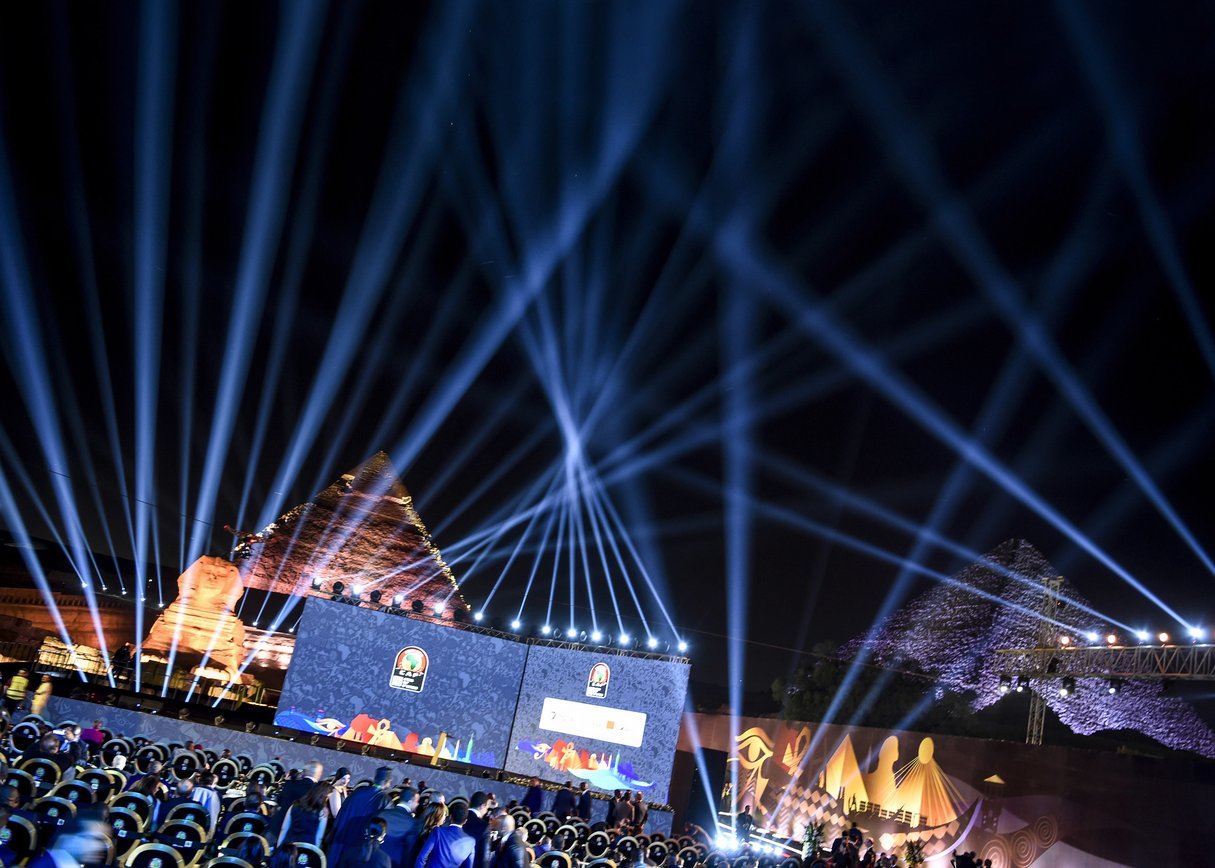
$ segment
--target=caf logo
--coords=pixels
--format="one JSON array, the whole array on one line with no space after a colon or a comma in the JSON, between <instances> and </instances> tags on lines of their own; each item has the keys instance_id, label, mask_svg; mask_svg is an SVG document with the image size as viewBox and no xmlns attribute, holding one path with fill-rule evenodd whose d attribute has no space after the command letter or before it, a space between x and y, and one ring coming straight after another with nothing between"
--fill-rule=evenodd
<instances>
[{"instance_id":1,"label":"caf logo","mask_svg":"<svg viewBox=\"0 0 1215 868\"><path fill-rule=\"evenodd\" d=\"M416 646L406 646L396 656L390 680L390 687L406 690L412 692L422 692L429 664L427 652Z\"/></svg>"},{"instance_id":2,"label":"caf logo","mask_svg":"<svg viewBox=\"0 0 1215 868\"><path fill-rule=\"evenodd\" d=\"M606 698L610 676L610 670L607 664L601 662L595 664L591 670L588 679L586 691L586 696L599 699Z\"/></svg>"}]
</instances>

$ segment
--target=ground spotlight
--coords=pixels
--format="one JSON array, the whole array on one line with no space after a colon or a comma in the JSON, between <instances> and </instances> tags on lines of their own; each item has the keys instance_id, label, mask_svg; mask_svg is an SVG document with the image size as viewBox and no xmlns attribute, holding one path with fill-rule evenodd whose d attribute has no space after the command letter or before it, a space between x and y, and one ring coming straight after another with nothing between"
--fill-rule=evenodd
<instances>
[{"instance_id":1,"label":"ground spotlight","mask_svg":"<svg viewBox=\"0 0 1215 868\"><path fill-rule=\"evenodd\" d=\"M1149 631L1140 629L1142 630L1137 630L1135 634L1137 639L1141 642L1146 642L1150 640L1150 635Z\"/></svg>"},{"instance_id":2,"label":"ground spotlight","mask_svg":"<svg viewBox=\"0 0 1215 868\"><path fill-rule=\"evenodd\" d=\"M1067 697L1075 693L1076 685L1074 678L1066 677L1062 679L1059 689L1060 696Z\"/></svg>"},{"instance_id":3,"label":"ground spotlight","mask_svg":"<svg viewBox=\"0 0 1215 868\"><path fill-rule=\"evenodd\" d=\"M626 633L622 633L619 638L619 644L622 646L628 646L632 638Z\"/></svg>"},{"instance_id":4,"label":"ground spotlight","mask_svg":"<svg viewBox=\"0 0 1215 868\"><path fill-rule=\"evenodd\" d=\"M546 636L550 635L552 631L552 627L546 624L541 627L541 633Z\"/></svg>"},{"instance_id":5,"label":"ground spotlight","mask_svg":"<svg viewBox=\"0 0 1215 868\"><path fill-rule=\"evenodd\" d=\"M654 637L649 637L647 641L647 646L649 649L653 649L657 648L658 644L658 640Z\"/></svg>"},{"instance_id":6,"label":"ground spotlight","mask_svg":"<svg viewBox=\"0 0 1215 868\"><path fill-rule=\"evenodd\" d=\"M342 594L345 589L345 585L341 581L333 583L331 597L335 601L341 598Z\"/></svg>"},{"instance_id":7,"label":"ground spotlight","mask_svg":"<svg viewBox=\"0 0 1215 868\"><path fill-rule=\"evenodd\" d=\"M1091 643L1096 643L1099 639L1099 634L1095 631L1089 631L1085 633L1085 638Z\"/></svg>"},{"instance_id":8,"label":"ground spotlight","mask_svg":"<svg viewBox=\"0 0 1215 868\"><path fill-rule=\"evenodd\" d=\"M1001 694L1007 694L1011 688L1011 677L1005 675L1001 676L998 689Z\"/></svg>"},{"instance_id":9,"label":"ground spotlight","mask_svg":"<svg viewBox=\"0 0 1215 868\"><path fill-rule=\"evenodd\" d=\"M406 596L402 593L398 593L393 596L392 602L394 607L400 608Z\"/></svg>"},{"instance_id":10,"label":"ground spotlight","mask_svg":"<svg viewBox=\"0 0 1215 868\"><path fill-rule=\"evenodd\" d=\"M422 614L424 610L425 606L424 602L420 599L416 599L411 602L410 607L413 612L417 614Z\"/></svg>"},{"instance_id":11,"label":"ground spotlight","mask_svg":"<svg viewBox=\"0 0 1215 868\"><path fill-rule=\"evenodd\" d=\"M1016 686L1016 692L1020 693L1024 691L1028 685L1028 678L1023 676L1017 679Z\"/></svg>"},{"instance_id":12,"label":"ground spotlight","mask_svg":"<svg viewBox=\"0 0 1215 868\"><path fill-rule=\"evenodd\" d=\"M1059 638L1059 644L1064 647L1070 646L1071 642L1071 637L1067 635L1061 635Z\"/></svg>"},{"instance_id":13,"label":"ground spotlight","mask_svg":"<svg viewBox=\"0 0 1215 868\"><path fill-rule=\"evenodd\" d=\"M680 652L686 652L688 649L688 643L684 641L680 641L677 647Z\"/></svg>"},{"instance_id":14,"label":"ground spotlight","mask_svg":"<svg viewBox=\"0 0 1215 868\"><path fill-rule=\"evenodd\" d=\"M1161 644L1166 644L1169 642L1170 638L1169 634L1166 632L1159 633L1157 638Z\"/></svg>"},{"instance_id":15,"label":"ground spotlight","mask_svg":"<svg viewBox=\"0 0 1215 868\"><path fill-rule=\"evenodd\" d=\"M1206 634L1205 630L1201 627L1195 626L1189 628L1188 632L1191 639L1196 642L1201 641L1205 638Z\"/></svg>"},{"instance_id":16,"label":"ground spotlight","mask_svg":"<svg viewBox=\"0 0 1215 868\"><path fill-rule=\"evenodd\" d=\"M603 636L601 632L597 630L592 632L590 639L594 642L598 643L602 641Z\"/></svg>"},{"instance_id":17,"label":"ground spotlight","mask_svg":"<svg viewBox=\"0 0 1215 868\"><path fill-rule=\"evenodd\" d=\"M320 590L322 583L322 579L318 576L313 576L311 582L311 586L313 590Z\"/></svg>"},{"instance_id":18,"label":"ground spotlight","mask_svg":"<svg viewBox=\"0 0 1215 868\"><path fill-rule=\"evenodd\" d=\"M353 585L351 591L352 589L352 598L356 600L360 599L365 586L360 584L361 585Z\"/></svg>"},{"instance_id":19,"label":"ground spotlight","mask_svg":"<svg viewBox=\"0 0 1215 868\"><path fill-rule=\"evenodd\" d=\"M377 589L370 592L369 597L369 601L373 604L379 605L383 596L381 591Z\"/></svg>"},{"instance_id":20,"label":"ground spotlight","mask_svg":"<svg viewBox=\"0 0 1215 868\"><path fill-rule=\"evenodd\" d=\"M434 606L434 615L437 617L442 617L446 610L446 607L444 603L439 603Z\"/></svg>"},{"instance_id":21,"label":"ground spotlight","mask_svg":"<svg viewBox=\"0 0 1215 868\"><path fill-rule=\"evenodd\" d=\"M1122 681L1118 679L1111 679L1108 681L1107 690L1108 694L1113 695L1120 693L1123 685Z\"/></svg>"},{"instance_id":22,"label":"ground spotlight","mask_svg":"<svg viewBox=\"0 0 1215 868\"><path fill-rule=\"evenodd\" d=\"M484 616L484 612L478 611L473 614L474 621L479 622L483 621Z\"/></svg>"},{"instance_id":23,"label":"ground spotlight","mask_svg":"<svg viewBox=\"0 0 1215 868\"><path fill-rule=\"evenodd\" d=\"M1107 634L1106 639L1107 644L1111 645L1115 645L1118 641L1118 637L1115 633L1111 633Z\"/></svg>"},{"instance_id":24,"label":"ground spotlight","mask_svg":"<svg viewBox=\"0 0 1215 868\"><path fill-rule=\"evenodd\" d=\"M573 639L579 634L576 628L571 626L571 627L567 629L566 634L567 638Z\"/></svg>"},{"instance_id":25,"label":"ground spotlight","mask_svg":"<svg viewBox=\"0 0 1215 868\"><path fill-rule=\"evenodd\" d=\"M522 625L520 620L516 619L511 621L510 625L511 629L516 631L520 629Z\"/></svg>"}]
</instances>

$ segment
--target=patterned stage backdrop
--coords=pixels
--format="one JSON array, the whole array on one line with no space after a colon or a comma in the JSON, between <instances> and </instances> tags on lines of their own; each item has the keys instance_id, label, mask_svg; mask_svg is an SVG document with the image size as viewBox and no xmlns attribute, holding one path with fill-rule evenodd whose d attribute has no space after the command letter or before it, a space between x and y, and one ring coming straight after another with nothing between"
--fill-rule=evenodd
<instances>
[{"instance_id":1,"label":"patterned stage backdrop","mask_svg":"<svg viewBox=\"0 0 1215 868\"><path fill-rule=\"evenodd\" d=\"M501 803L521 799L526 788L513 784L481 779L424 765L389 762L361 755L353 744L349 752L319 748L293 741L226 729L219 727L60 697L51 697L46 717L56 723L72 720L85 726L97 719L114 732L128 737L141 736L158 741L193 741L213 750L231 749L234 755L247 754L255 764L279 757L288 768L299 767L311 760L322 762L328 775L340 767L351 768L354 779L371 778L376 768L386 764L395 768L398 780L408 776L416 784L422 781L450 796L470 794L480 789L496 793ZM669 811L650 810L647 831L670 833L672 815ZM596 799L593 805L593 821L604 820L607 803ZM553 794L549 793L547 799L550 804Z\"/></svg>"}]
</instances>

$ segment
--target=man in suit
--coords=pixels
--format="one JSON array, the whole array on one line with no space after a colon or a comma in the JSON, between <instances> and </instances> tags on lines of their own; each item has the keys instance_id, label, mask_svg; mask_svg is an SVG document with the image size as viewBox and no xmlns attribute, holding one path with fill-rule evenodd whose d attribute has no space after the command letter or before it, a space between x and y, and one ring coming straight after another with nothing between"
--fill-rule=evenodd
<instances>
[{"instance_id":1,"label":"man in suit","mask_svg":"<svg viewBox=\"0 0 1215 868\"><path fill-rule=\"evenodd\" d=\"M380 767L375 773L373 786L360 788L353 793L344 801L334 822L332 839L327 855L327 864L337 865L344 850L362 843L368 820L391 806L391 800L388 794L394 783L392 768Z\"/></svg>"},{"instance_id":2,"label":"man in suit","mask_svg":"<svg viewBox=\"0 0 1215 868\"><path fill-rule=\"evenodd\" d=\"M571 782L565 781L555 795L553 800L552 811L560 822L565 822L570 815L574 813L575 803L575 796L573 792Z\"/></svg>"},{"instance_id":3,"label":"man in suit","mask_svg":"<svg viewBox=\"0 0 1215 868\"><path fill-rule=\"evenodd\" d=\"M587 782L583 780L580 784L576 812L577 816L584 821L590 823L592 813L593 799Z\"/></svg>"},{"instance_id":4,"label":"man in suit","mask_svg":"<svg viewBox=\"0 0 1215 868\"><path fill-rule=\"evenodd\" d=\"M489 809L489 795L481 790L473 793L469 800L468 809L468 817L463 826L464 832L474 840L476 847L474 858L474 868L484 868L489 847L489 825L486 815Z\"/></svg>"},{"instance_id":5,"label":"man in suit","mask_svg":"<svg viewBox=\"0 0 1215 868\"><path fill-rule=\"evenodd\" d=\"M414 816L418 805L418 792L408 785L401 790L396 806L385 809L375 816L385 822L386 830L385 839L380 848L389 856L393 868L411 868L416 858L417 843L421 830L421 821Z\"/></svg>"},{"instance_id":6,"label":"man in suit","mask_svg":"<svg viewBox=\"0 0 1215 868\"><path fill-rule=\"evenodd\" d=\"M632 821L637 830L637 834L643 834L645 830L644 826L648 815L648 805L644 802L642 792L638 791L634 793L632 808L633 808L633 816Z\"/></svg>"},{"instance_id":7,"label":"man in suit","mask_svg":"<svg viewBox=\"0 0 1215 868\"><path fill-rule=\"evenodd\" d=\"M538 778L532 777L529 783L529 787L521 803L522 807L526 808L533 817L537 815L543 810L544 791Z\"/></svg>"},{"instance_id":8,"label":"man in suit","mask_svg":"<svg viewBox=\"0 0 1215 868\"><path fill-rule=\"evenodd\" d=\"M497 833L497 844L492 854L491 860L487 868L524 868L527 863L527 857L526 846L520 833L516 831L514 818L510 814L504 813L494 819L494 826Z\"/></svg>"},{"instance_id":9,"label":"man in suit","mask_svg":"<svg viewBox=\"0 0 1215 868\"><path fill-rule=\"evenodd\" d=\"M463 802L457 802L449 808L450 824L433 829L427 837L415 862L414 868L474 868L476 843L462 828L468 817L468 808Z\"/></svg>"},{"instance_id":10,"label":"man in suit","mask_svg":"<svg viewBox=\"0 0 1215 868\"><path fill-rule=\"evenodd\" d=\"M606 817L606 824L609 829L614 828L618 825L620 818L620 803L622 795L622 790L616 790L608 803Z\"/></svg>"}]
</instances>

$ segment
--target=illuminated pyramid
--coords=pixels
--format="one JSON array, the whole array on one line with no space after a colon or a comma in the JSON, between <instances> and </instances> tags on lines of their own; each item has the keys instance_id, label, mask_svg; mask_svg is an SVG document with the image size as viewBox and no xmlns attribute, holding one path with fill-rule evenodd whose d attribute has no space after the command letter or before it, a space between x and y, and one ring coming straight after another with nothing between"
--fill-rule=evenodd
<instances>
[{"instance_id":1,"label":"illuminated pyramid","mask_svg":"<svg viewBox=\"0 0 1215 868\"><path fill-rule=\"evenodd\" d=\"M310 500L288 511L259 534L261 541L244 546L245 559L239 562L245 587L285 594L329 596L336 581L348 588L361 587L365 597L378 590L386 606L398 595L404 595L404 607L420 600L428 612L441 602L451 610L468 610L452 574L430 536L388 456L381 451L342 476Z\"/></svg>"},{"instance_id":2,"label":"illuminated pyramid","mask_svg":"<svg viewBox=\"0 0 1215 868\"><path fill-rule=\"evenodd\" d=\"M975 691L973 709L977 711L999 700L1000 664L996 649L1035 647L1038 621L1032 614L1042 607L1043 580L1057 574L1046 558L1025 540L1009 540L954 575L955 585L941 584L919 596L840 651L851 659L865 644L878 664L895 665L899 659L911 659L958 692ZM1066 698L1047 690L1044 699L1062 723L1078 734L1087 735L1106 730L1138 731L1167 746L1215 758L1215 734L1184 699L1163 694L1159 682L1129 682L1116 696L1090 687ZM1092 605L1065 580L1059 594L1065 602L1057 617L1079 635L1092 629L1104 635L1108 626L1083 610Z\"/></svg>"}]
</instances>

